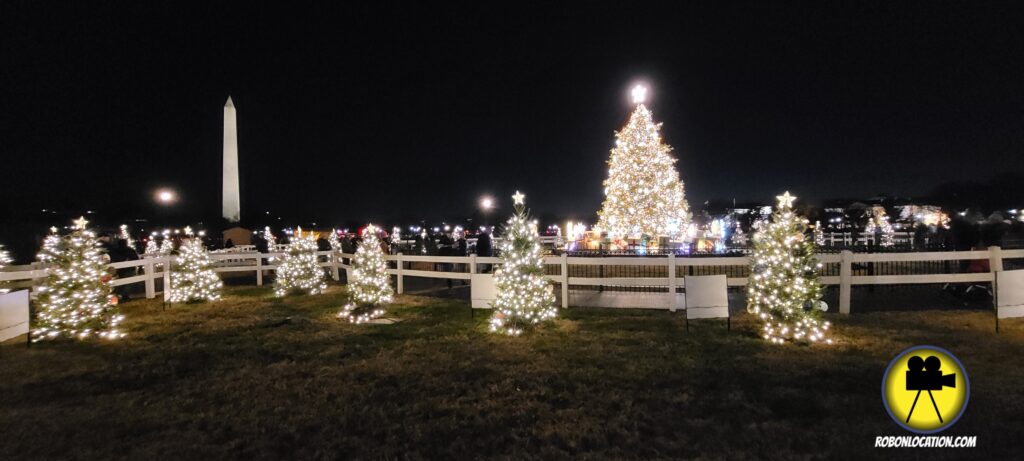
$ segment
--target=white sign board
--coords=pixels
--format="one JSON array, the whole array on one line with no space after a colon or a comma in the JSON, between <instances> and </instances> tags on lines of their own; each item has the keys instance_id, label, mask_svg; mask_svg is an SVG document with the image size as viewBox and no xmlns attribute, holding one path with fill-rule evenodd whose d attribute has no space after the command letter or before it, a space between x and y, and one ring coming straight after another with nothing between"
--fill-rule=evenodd
<instances>
[{"instance_id":1,"label":"white sign board","mask_svg":"<svg viewBox=\"0 0 1024 461\"><path fill-rule=\"evenodd\" d=\"M685 276L685 288L686 292L685 301L687 318L695 319L708 318L725 318L729 316L728 306L727 275L714 275L710 276Z\"/></svg>"},{"instance_id":2,"label":"white sign board","mask_svg":"<svg viewBox=\"0 0 1024 461\"><path fill-rule=\"evenodd\" d=\"M491 308L491 304L496 298L496 288L493 274L471 274L471 307L481 309Z\"/></svg>"},{"instance_id":3,"label":"white sign board","mask_svg":"<svg viewBox=\"0 0 1024 461\"><path fill-rule=\"evenodd\" d=\"M1 342L29 333L29 290L21 290L4 294L0 294L0 342Z\"/></svg>"},{"instance_id":4,"label":"white sign board","mask_svg":"<svg viewBox=\"0 0 1024 461\"><path fill-rule=\"evenodd\" d=\"M997 299L997 318L1024 317L1024 270L1012 270L1010 271L1000 271L996 273Z\"/></svg>"},{"instance_id":5,"label":"white sign board","mask_svg":"<svg viewBox=\"0 0 1024 461\"><path fill-rule=\"evenodd\" d=\"M649 292L626 292L570 290L570 306L578 307L627 308L660 309L666 309L673 310L684 305L682 292L677 294Z\"/></svg>"}]
</instances>

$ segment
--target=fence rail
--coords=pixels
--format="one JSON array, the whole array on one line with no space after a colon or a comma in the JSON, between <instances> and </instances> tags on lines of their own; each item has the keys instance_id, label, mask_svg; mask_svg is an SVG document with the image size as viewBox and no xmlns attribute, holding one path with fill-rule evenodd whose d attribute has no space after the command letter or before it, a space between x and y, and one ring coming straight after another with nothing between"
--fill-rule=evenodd
<instances>
[{"instance_id":1,"label":"fence rail","mask_svg":"<svg viewBox=\"0 0 1024 461\"><path fill-rule=\"evenodd\" d=\"M999 246L979 251L892 253L853 253L845 250L837 254L818 254L822 266L819 279L823 285L839 286L839 312L849 314L852 286L951 283L993 283L995 272L1004 270L1004 263L1021 264L1024 260L1024 250L1002 250ZM638 290L675 293L684 288L687 275L725 274L730 287L746 287L749 274L749 257L678 257L672 254L660 257L576 257L564 255L544 257L546 278L560 287L562 307L569 307L569 290L589 287L634 288ZM475 256L430 256L397 254L384 256L390 265L388 272L396 277L397 292L404 293L405 277L457 280L471 280L473 275L501 266L502 258ZM166 297L166 289L157 290L157 280L161 281L161 288L168 286L175 256L163 256L109 264L112 270L136 269L137 274L113 279L111 286L144 284L147 298L153 298L162 293ZM277 269L275 262L283 253L234 252L230 253L214 253L209 256L216 262L215 271L222 273L254 272L257 285L263 285L265 272ZM30 266L14 266L0 273L0 282L26 282L33 287L48 274L48 269ZM340 280L341 271L350 271L353 254L319 250L317 254L321 266L327 269L334 280Z\"/></svg>"}]
</instances>

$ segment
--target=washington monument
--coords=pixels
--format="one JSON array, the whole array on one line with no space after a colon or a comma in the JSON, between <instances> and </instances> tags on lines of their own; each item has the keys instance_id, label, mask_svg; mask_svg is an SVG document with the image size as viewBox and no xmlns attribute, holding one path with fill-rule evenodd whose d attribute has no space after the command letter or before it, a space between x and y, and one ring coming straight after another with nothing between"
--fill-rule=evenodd
<instances>
[{"instance_id":1,"label":"washington monument","mask_svg":"<svg viewBox=\"0 0 1024 461\"><path fill-rule=\"evenodd\" d=\"M240 218L240 203L239 180L236 112L230 95L224 107L223 154L223 171L222 216L230 222L238 222Z\"/></svg>"}]
</instances>

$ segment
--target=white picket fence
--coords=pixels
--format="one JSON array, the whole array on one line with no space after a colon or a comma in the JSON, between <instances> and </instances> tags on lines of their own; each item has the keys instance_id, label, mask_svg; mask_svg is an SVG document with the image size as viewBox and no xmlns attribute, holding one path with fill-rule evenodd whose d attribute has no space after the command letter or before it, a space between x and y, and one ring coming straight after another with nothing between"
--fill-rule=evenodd
<instances>
[{"instance_id":1,"label":"white picket fence","mask_svg":"<svg viewBox=\"0 0 1024 461\"><path fill-rule=\"evenodd\" d=\"M1002 250L998 246L979 251L892 253L855 253L844 251L838 254L821 254L817 256L824 265L839 265L838 275L826 275L820 278L822 284L839 286L839 313L850 314L852 287L858 285L883 285L969 283L990 284L995 280L995 272L1003 270L1003 259L1024 259L1024 250ZM748 257L679 257L672 255L665 257L572 257L563 255L545 257L544 264L557 274L547 275L549 280L559 285L562 307L570 307L570 288L576 286L627 287L664 287L669 294L685 287L685 277L678 274L690 267L706 272L732 267L735 274L750 265ZM498 257L462 256L418 256L397 254L385 256L395 266L388 271L396 278L397 293L405 292L405 277L462 280L470 281L473 274L478 274L481 265L500 265L503 261ZM870 263L958 262L964 260L986 260L990 263L988 272L954 273L924 273L901 275L875 275L855 274L854 266ZM144 284L147 299L157 297L156 280L162 279L164 287L168 286L173 255L110 264L111 269L140 268L141 274L111 281L113 286ZM255 253L236 252L210 254L217 263L216 272L254 272L257 286L263 284L265 272L274 270L277 266L272 262L283 253ZM636 266L664 268L665 276L620 277L610 270L612 276L571 276L577 266L604 266L610 268ZM352 269L348 263L354 255L320 250L321 266L326 268L334 280L340 280L340 271ZM0 282L38 280L48 275L46 269L0 271ZM738 287L747 285L747 278L731 276L726 280L729 286Z\"/></svg>"}]
</instances>

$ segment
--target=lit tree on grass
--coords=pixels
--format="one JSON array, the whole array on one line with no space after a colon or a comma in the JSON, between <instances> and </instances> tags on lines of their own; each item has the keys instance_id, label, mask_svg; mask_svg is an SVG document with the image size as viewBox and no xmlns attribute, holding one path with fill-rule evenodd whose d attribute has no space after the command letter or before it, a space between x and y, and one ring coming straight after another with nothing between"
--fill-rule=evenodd
<instances>
[{"instance_id":1,"label":"lit tree on grass","mask_svg":"<svg viewBox=\"0 0 1024 461\"><path fill-rule=\"evenodd\" d=\"M338 235L337 229L333 229L328 237L328 242L333 252L340 253L342 252L342 245Z\"/></svg>"},{"instance_id":2,"label":"lit tree on grass","mask_svg":"<svg viewBox=\"0 0 1024 461\"><path fill-rule=\"evenodd\" d=\"M390 303L393 299L393 293L387 269L387 265L378 235L380 230L370 223L363 231L362 239L353 255L351 277L348 283L349 296L350 300L339 314L339 318L344 318L354 323L363 323L383 315L384 311L380 306Z\"/></svg>"},{"instance_id":3,"label":"lit tree on grass","mask_svg":"<svg viewBox=\"0 0 1024 461\"><path fill-rule=\"evenodd\" d=\"M201 240L192 236L192 230L186 226L185 232L189 239L180 246L177 260L170 275L171 281L170 302L175 303L220 300L221 294L222 282L213 269L214 264Z\"/></svg>"},{"instance_id":4,"label":"lit tree on grass","mask_svg":"<svg viewBox=\"0 0 1024 461\"><path fill-rule=\"evenodd\" d=\"M0 244L0 269L10 264L13 260L10 255L8 251Z\"/></svg>"},{"instance_id":5,"label":"lit tree on grass","mask_svg":"<svg viewBox=\"0 0 1024 461\"><path fill-rule=\"evenodd\" d=\"M0 245L0 269L2 269L8 265L13 261L7 249ZM9 290L5 288L0 288L0 294L7 293ZM0 282L0 287L2 287L8 283Z\"/></svg>"},{"instance_id":6,"label":"lit tree on grass","mask_svg":"<svg viewBox=\"0 0 1024 461\"><path fill-rule=\"evenodd\" d=\"M159 249L159 253L163 255L169 255L173 253L174 249L174 245L173 241L170 236L164 236L164 238Z\"/></svg>"},{"instance_id":7,"label":"lit tree on grass","mask_svg":"<svg viewBox=\"0 0 1024 461\"><path fill-rule=\"evenodd\" d=\"M135 248L135 243L131 236L127 224L122 224L119 228L118 238L125 240L129 248Z\"/></svg>"},{"instance_id":8,"label":"lit tree on grass","mask_svg":"<svg viewBox=\"0 0 1024 461\"><path fill-rule=\"evenodd\" d=\"M888 216L883 207L877 206L872 209L865 231L873 236L877 233L879 246L888 247L895 245L895 232L894 228L890 222Z\"/></svg>"},{"instance_id":9,"label":"lit tree on grass","mask_svg":"<svg viewBox=\"0 0 1024 461\"><path fill-rule=\"evenodd\" d=\"M524 201L525 195L517 191L513 197L516 214L508 220L500 249L503 265L494 275L498 298L491 304L495 310L490 323L490 330L514 336L522 334L524 330L546 320L553 319L557 312L554 306L555 298L551 286L544 276L543 253L539 240L536 222L529 220Z\"/></svg>"},{"instance_id":10,"label":"lit tree on grass","mask_svg":"<svg viewBox=\"0 0 1024 461\"><path fill-rule=\"evenodd\" d=\"M690 219L689 209L684 193L684 186L676 169L676 159L670 155L671 147L663 143L659 133L661 125L654 122L651 113L643 104L646 92L645 87L637 86L633 91L634 102L638 104L622 131L616 133L616 142L608 162L609 168L608 178L604 181L605 197L596 228L607 231L611 237L631 238L667 236L678 238L684 234Z\"/></svg>"},{"instance_id":11,"label":"lit tree on grass","mask_svg":"<svg viewBox=\"0 0 1024 461\"><path fill-rule=\"evenodd\" d=\"M736 222L735 227L733 233L730 238L730 244L737 246L746 246L748 243L748 237L744 232L739 222Z\"/></svg>"},{"instance_id":12,"label":"lit tree on grass","mask_svg":"<svg viewBox=\"0 0 1024 461\"><path fill-rule=\"evenodd\" d=\"M756 315L763 323L762 333L765 339L780 344L786 341L801 342L833 342L825 337L830 323L820 320L820 312L828 307L821 301L822 286L818 280L818 270L822 267L814 255L814 244L805 237L808 221L795 213L792 208L794 197L787 192L777 198L779 202L770 222L766 222L754 236L753 252L751 256L751 272L748 291L748 311Z\"/></svg>"},{"instance_id":13,"label":"lit tree on grass","mask_svg":"<svg viewBox=\"0 0 1024 461\"><path fill-rule=\"evenodd\" d=\"M151 236L148 240L145 247L144 254L148 256L154 256L160 253L160 249L155 236Z\"/></svg>"},{"instance_id":14,"label":"lit tree on grass","mask_svg":"<svg viewBox=\"0 0 1024 461\"><path fill-rule=\"evenodd\" d=\"M391 247L392 253L396 253L400 251L401 239L401 230L399 226L394 226L391 233L390 238Z\"/></svg>"},{"instance_id":15,"label":"lit tree on grass","mask_svg":"<svg viewBox=\"0 0 1024 461\"><path fill-rule=\"evenodd\" d=\"M287 251L276 268L275 293L279 297L295 291L304 292L311 294L319 294L327 288L324 271L320 266L316 255L317 245L311 234L303 237L299 227L297 236L292 239Z\"/></svg>"},{"instance_id":16,"label":"lit tree on grass","mask_svg":"<svg viewBox=\"0 0 1024 461\"><path fill-rule=\"evenodd\" d=\"M273 233L269 226L265 226L263 233L263 237L267 244L267 252L274 252L275 250L276 238Z\"/></svg>"},{"instance_id":17,"label":"lit tree on grass","mask_svg":"<svg viewBox=\"0 0 1024 461\"><path fill-rule=\"evenodd\" d=\"M42 263L47 264L52 264L56 262L61 255L61 243L64 241L58 233L58 229L52 226L49 230L49 234L45 237L40 251L37 255L37 259Z\"/></svg>"},{"instance_id":18,"label":"lit tree on grass","mask_svg":"<svg viewBox=\"0 0 1024 461\"><path fill-rule=\"evenodd\" d=\"M33 331L33 340L38 341L57 338L62 336L82 339L94 336L107 339L118 339L126 335L116 328L124 317L115 313L117 298L111 294L110 280L111 276L102 258L102 248L92 232L86 229L87 222L84 217L74 221L75 227L71 234L60 238L52 228L51 236L46 239L38 259L50 266L50 273L39 290L38 305L35 318L36 327Z\"/></svg>"}]
</instances>

